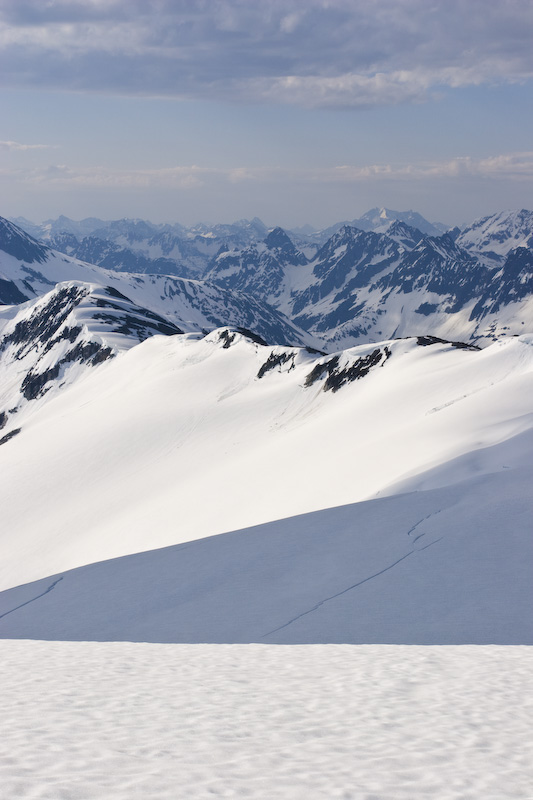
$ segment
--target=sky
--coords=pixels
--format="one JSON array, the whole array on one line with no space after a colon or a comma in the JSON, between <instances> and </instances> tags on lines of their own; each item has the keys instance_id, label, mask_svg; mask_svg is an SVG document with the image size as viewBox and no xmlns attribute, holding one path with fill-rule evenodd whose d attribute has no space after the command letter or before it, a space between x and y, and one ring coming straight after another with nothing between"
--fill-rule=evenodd
<instances>
[{"instance_id":1,"label":"sky","mask_svg":"<svg viewBox=\"0 0 533 800\"><path fill-rule=\"evenodd\" d=\"M418 211L430 220L456 226L507 208L533 208L533 0L215 0L0 0L0 215L23 216L37 222L63 214L75 219L139 217L156 222L226 222L258 216L268 225L324 227L338 221L355 219L374 206Z\"/></svg>"}]
</instances>

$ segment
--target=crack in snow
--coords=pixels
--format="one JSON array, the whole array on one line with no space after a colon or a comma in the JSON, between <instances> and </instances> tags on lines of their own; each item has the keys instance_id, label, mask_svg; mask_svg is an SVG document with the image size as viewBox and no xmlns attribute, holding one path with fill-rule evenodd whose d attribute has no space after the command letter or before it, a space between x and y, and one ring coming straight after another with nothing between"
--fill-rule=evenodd
<instances>
[{"instance_id":1,"label":"crack in snow","mask_svg":"<svg viewBox=\"0 0 533 800\"><path fill-rule=\"evenodd\" d=\"M407 532L407 536L411 537L415 530L426 521L431 518L441 513L442 509L431 513L426 516L420 520ZM413 540L412 538L413 545L421 538L427 534L425 533L419 533ZM421 550L426 548L416 548ZM441 541L439 539L435 541Z\"/></svg>"},{"instance_id":2,"label":"crack in snow","mask_svg":"<svg viewBox=\"0 0 533 800\"><path fill-rule=\"evenodd\" d=\"M44 591L40 594L35 597L30 599L10 610L5 612L0 615L0 619L29 604L37 600L52 591L57 584L62 580L63 580L63 576L62 576L56 580Z\"/></svg>"},{"instance_id":3,"label":"crack in snow","mask_svg":"<svg viewBox=\"0 0 533 800\"><path fill-rule=\"evenodd\" d=\"M415 543L426 534L420 534L413 539L413 549L390 565L352 585L320 601L313 607L301 613L282 625L268 632L261 637L263 639L289 626L293 623L305 616L315 611L326 603L341 596L346 593L381 575L390 570L407 558L417 552L420 552L441 541L444 537L442 536L422 547L414 548ZM408 537L424 522L442 512L442 508L437 511L429 514L420 520L406 533Z\"/></svg>"},{"instance_id":4,"label":"crack in snow","mask_svg":"<svg viewBox=\"0 0 533 800\"><path fill-rule=\"evenodd\" d=\"M394 562L390 565L368 577L348 587L343 590L320 601L310 609L301 613L277 628L270 631L261 637L263 639L287 627L301 618L313 612L326 603L341 596L346 593L379 576L388 571L407 558L418 551L412 550Z\"/></svg>"}]
</instances>

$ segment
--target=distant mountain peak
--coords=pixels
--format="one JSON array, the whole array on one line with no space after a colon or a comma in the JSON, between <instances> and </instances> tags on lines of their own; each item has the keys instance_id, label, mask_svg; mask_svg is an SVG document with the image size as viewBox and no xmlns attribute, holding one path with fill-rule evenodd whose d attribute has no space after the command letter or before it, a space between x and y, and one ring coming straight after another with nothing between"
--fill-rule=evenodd
<instances>
[{"instance_id":1,"label":"distant mountain peak","mask_svg":"<svg viewBox=\"0 0 533 800\"><path fill-rule=\"evenodd\" d=\"M36 240L30 235L24 232L21 228L4 218L0 216L0 249L19 260L28 263L43 263L46 259L49 252L49 248Z\"/></svg>"},{"instance_id":2,"label":"distant mountain peak","mask_svg":"<svg viewBox=\"0 0 533 800\"><path fill-rule=\"evenodd\" d=\"M291 240L287 234L282 228L278 226L269 232L264 241L269 249L280 248L288 248L286 247L295 248Z\"/></svg>"},{"instance_id":3,"label":"distant mountain peak","mask_svg":"<svg viewBox=\"0 0 533 800\"><path fill-rule=\"evenodd\" d=\"M393 210L383 207L375 207L367 212L360 218L353 221L352 224L364 230L373 230L377 232L386 232L388 226L392 225L395 221L401 221L413 228L415 228L427 235L437 236L443 233L447 230L447 226L441 223L431 223L420 214L412 210L406 211L399 211Z\"/></svg>"}]
</instances>

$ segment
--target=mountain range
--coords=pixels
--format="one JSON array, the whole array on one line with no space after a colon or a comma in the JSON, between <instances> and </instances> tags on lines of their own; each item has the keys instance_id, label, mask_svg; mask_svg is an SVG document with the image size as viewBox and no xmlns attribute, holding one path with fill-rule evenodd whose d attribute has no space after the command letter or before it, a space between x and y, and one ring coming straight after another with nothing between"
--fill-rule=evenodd
<instances>
[{"instance_id":1,"label":"mountain range","mask_svg":"<svg viewBox=\"0 0 533 800\"><path fill-rule=\"evenodd\" d=\"M503 212L477 221L464 229L442 233L443 225L429 223L418 213L373 209L358 220L304 237L276 228L268 231L258 218L228 226L197 226L189 230L178 226L156 226L140 220L121 220L106 224L99 220L85 220L79 223L63 218L42 224L40 235L67 255L125 273L192 276L229 290L236 290L278 310L318 340L326 351L398 336L422 335L429 331L438 336L486 344L502 335L520 334L530 325L532 311L529 299L533 290L533 212L527 211Z\"/></svg>"},{"instance_id":2,"label":"mountain range","mask_svg":"<svg viewBox=\"0 0 533 800\"><path fill-rule=\"evenodd\" d=\"M0 220L0 449L3 522L0 543L0 637L17 638L203 642L513 644L531 643L530 603L533 355L531 211L500 214L461 230L434 235L378 213L385 231L343 225L312 251L280 228L255 233L243 223L248 241L223 242L199 278L105 269L54 249L7 220ZM132 225L143 242L143 223Z\"/></svg>"}]
</instances>

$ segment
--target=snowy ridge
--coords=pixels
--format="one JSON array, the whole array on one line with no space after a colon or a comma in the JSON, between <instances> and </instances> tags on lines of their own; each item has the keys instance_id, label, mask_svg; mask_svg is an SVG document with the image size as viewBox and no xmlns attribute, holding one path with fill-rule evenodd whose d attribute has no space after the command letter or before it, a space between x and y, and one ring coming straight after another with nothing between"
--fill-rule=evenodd
<instances>
[{"instance_id":1,"label":"snowy ridge","mask_svg":"<svg viewBox=\"0 0 533 800\"><path fill-rule=\"evenodd\" d=\"M169 276L110 272L47 249L32 260L32 241L21 235L26 257L0 251L3 286L32 298L0 311L0 459L3 520L0 549L0 637L189 642L520 644L533 641L529 620L533 459L533 335L508 337L482 349L459 335L485 326L492 336L512 332L517 319L530 321L533 266L529 247L513 248L500 266L490 269L447 236L421 238L402 223L392 223L397 238L343 227L309 263L280 229L255 246L264 292L275 293L277 274L278 302L298 311L312 330L323 328L332 350L360 327L363 344L329 353L313 349L316 341L263 302L223 286ZM254 281L253 264L240 259L219 274ZM406 335L415 314L422 321L415 337ZM7 226L10 250L17 246L16 228ZM394 335L373 342L386 323ZM486 282L497 273L497 287Z\"/></svg>"},{"instance_id":2,"label":"snowy ridge","mask_svg":"<svg viewBox=\"0 0 533 800\"><path fill-rule=\"evenodd\" d=\"M18 424L28 403L42 398L50 392L54 393L79 378L86 368L100 364L155 334L170 335L184 333L177 326L149 310L137 306L111 287L104 288L78 282L67 282L56 285L52 291L34 301L27 302L20 308L9 309L12 313L0 328L0 427L4 429L13 419ZM3 436L13 434L12 430Z\"/></svg>"},{"instance_id":3,"label":"snowy ridge","mask_svg":"<svg viewBox=\"0 0 533 800\"><path fill-rule=\"evenodd\" d=\"M533 250L533 212L524 209L517 211L506 211L479 219L463 230L457 238L457 243L465 249L490 263L501 264L505 258L514 248L523 247Z\"/></svg>"}]
</instances>

